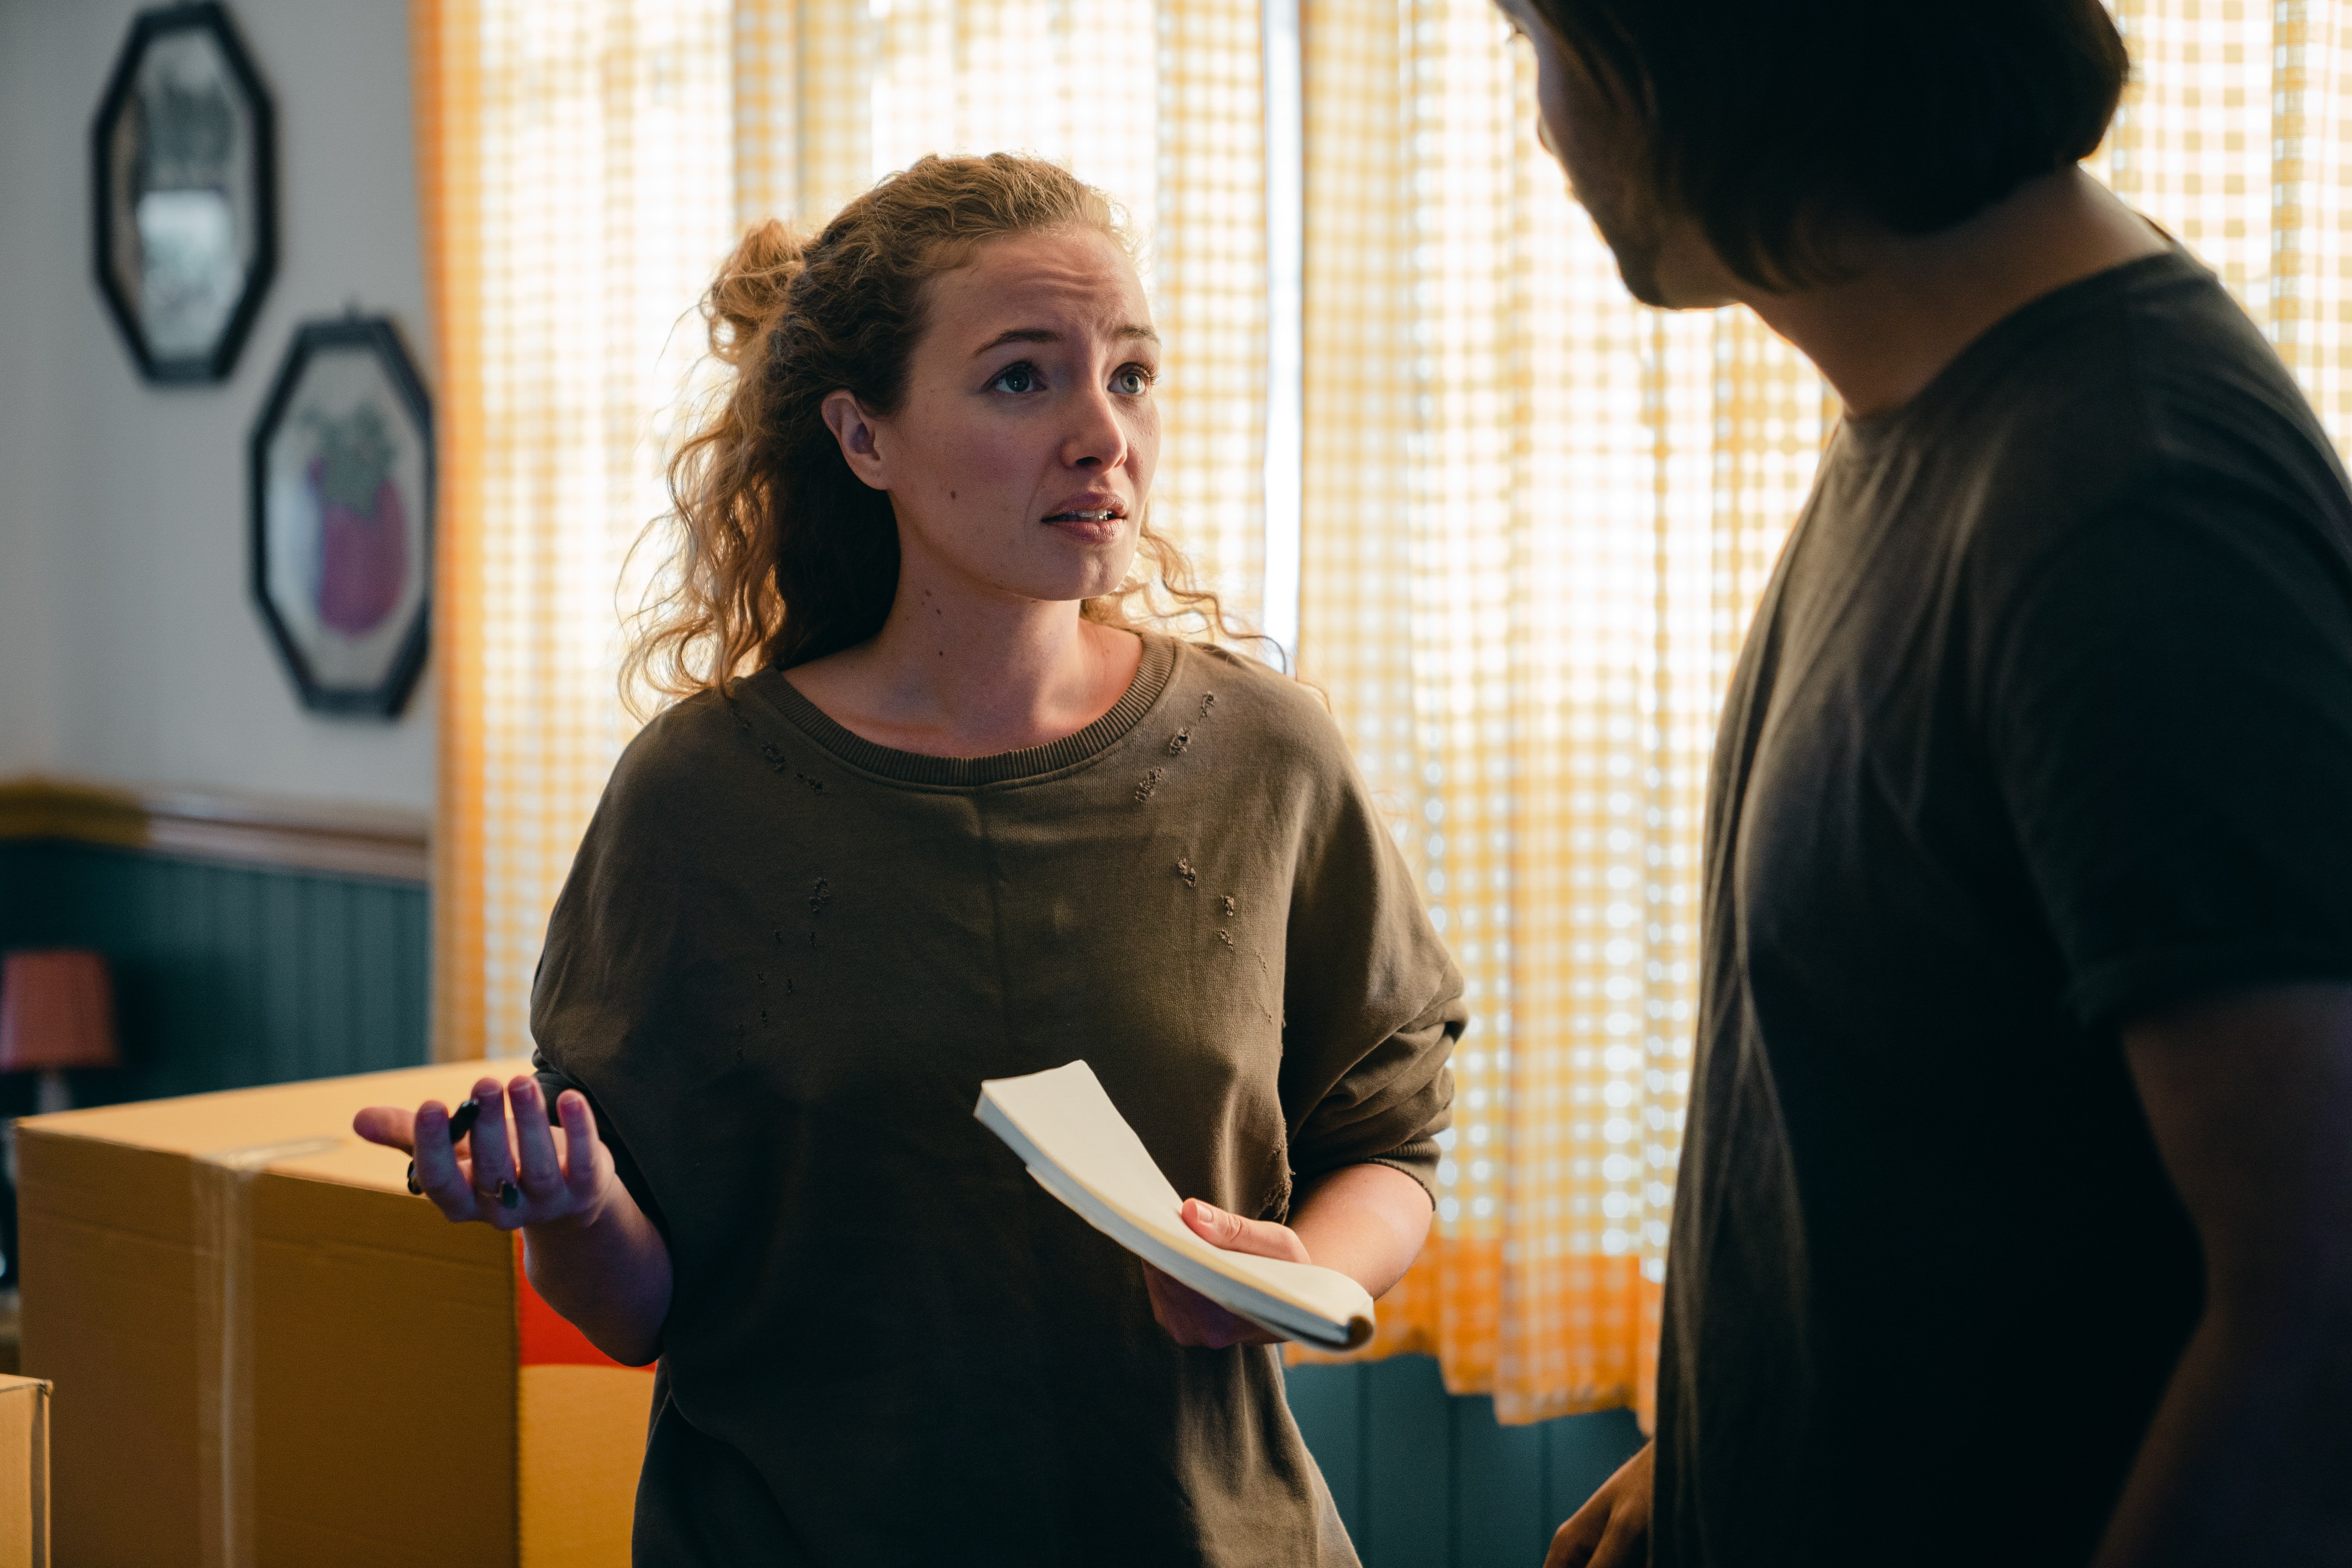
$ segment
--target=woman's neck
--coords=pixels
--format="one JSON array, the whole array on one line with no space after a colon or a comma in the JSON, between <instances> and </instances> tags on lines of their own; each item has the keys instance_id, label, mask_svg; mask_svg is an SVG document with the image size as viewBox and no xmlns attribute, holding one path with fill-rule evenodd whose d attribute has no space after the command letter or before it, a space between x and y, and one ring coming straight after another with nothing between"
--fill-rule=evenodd
<instances>
[{"instance_id":1,"label":"woman's neck","mask_svg":"<svg viewBox=\"0 0 2352 1568\"><path fill-rule=\"evenodd\" d=\"M791 669L786 677L811 702L854 733L874 743L923 754L955 757L986 756L1049 743L1088 726L1118 703L1131 683L1140 660L1142 641L1136 634L1083 621L1076 602L1040 602L903 579L882 631L865 644Z\"/></svg>"}]
</instances>

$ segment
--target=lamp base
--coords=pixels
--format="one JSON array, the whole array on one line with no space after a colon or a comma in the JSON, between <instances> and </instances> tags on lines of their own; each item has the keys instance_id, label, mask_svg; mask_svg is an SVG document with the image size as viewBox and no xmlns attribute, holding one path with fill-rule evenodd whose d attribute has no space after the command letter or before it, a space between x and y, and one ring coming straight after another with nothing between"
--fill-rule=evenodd
<instances>
[{"instance_id":1,"label":"lamp base","mask_svg":"<svg viewBox=\"0 0 2352 1568\"><path fill-rule=\"evenodd\" d=\"M53 1067L40 1074L40 1089L33 1104L33 1113L38 1118L61 1110L73 1110L73 1089L66 1086L66 1074Z\"/></svg>"},{"instance_id":2,"label":"lamp base","mask_svg":"<svg viewBox=\"0 0 2352 1568\"><path fill-rule=\"evenodd\" d=\"M36 1114L48 1114L71 1109L71 1099L69 1087L63 1071L52 1068L41 1071L37 1082Z\"/></svg>"}]
</instances>

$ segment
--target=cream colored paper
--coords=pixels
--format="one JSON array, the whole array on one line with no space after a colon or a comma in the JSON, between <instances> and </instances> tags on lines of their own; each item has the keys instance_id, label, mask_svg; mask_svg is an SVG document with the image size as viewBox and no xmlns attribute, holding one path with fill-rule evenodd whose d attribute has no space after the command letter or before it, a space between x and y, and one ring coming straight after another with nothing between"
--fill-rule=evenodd
<instances>
[{"instance_id":1,"label":"cream colored paper","mask_svg":"<svg viewBox=\"0 0 2352 1568\"><path fill-rule=\"evenodd\" d=\"M1357 1281L1335 1270L1218 1249L1198 1237L1181 1219L1181 1199L1083 1059L1045 1072L984 1081L974 1115L1015 1151L1042 1186L1126 1249L1223 1307L1274 1333L1328 1349L1354 1348L1370 1338L1374 1326L1372 1300Z\"/></svg>"}]
</instances>

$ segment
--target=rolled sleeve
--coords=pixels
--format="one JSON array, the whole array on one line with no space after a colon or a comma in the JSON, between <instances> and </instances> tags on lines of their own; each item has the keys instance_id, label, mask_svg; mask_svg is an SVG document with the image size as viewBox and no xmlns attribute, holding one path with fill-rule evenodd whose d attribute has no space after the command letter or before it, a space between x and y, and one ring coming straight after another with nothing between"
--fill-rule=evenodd
<instances>
[{"instance_id":1,"label":"rolled sleeve","mask_svg":"<svg viewBox=\"0 0 2352 1568\"><path fill-rule=\"evenodd\" d=\"M2069 973L2066 1004L2085 1026L2105 1027L2167 1003L2254 984L2352 978L2352 834L2345 830L2346 802L2352 801L2352 568L2313 525L2241 485L2190 472L2136 499L2045 563L2010 624L1992 670L1993 756L2022 849Z\"/></svg>"}]
</instances>

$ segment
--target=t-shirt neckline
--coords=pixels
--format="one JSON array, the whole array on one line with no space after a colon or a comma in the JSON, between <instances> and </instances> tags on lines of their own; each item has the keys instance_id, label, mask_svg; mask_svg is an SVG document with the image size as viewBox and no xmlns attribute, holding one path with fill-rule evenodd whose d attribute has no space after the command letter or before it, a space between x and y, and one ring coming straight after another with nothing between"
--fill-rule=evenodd
<instances>
[{"instance_id":1,"label":"t-shirt neckline","mask_svg":"<svg viewBox=\"0 0 2352 1568\"><path fill-rule=\"evenodd\" d=\"M1176 658L1176 640L1160 633L1141 629L1142 654L1136 672L1119 700L1097 720L1075 732L1042 745L978 757L945 757L898 750L864 739L829 717L777 670L770 686L776 709L816 744L847 765L887 779L912 784L965 786L1000 784L1059 772L1097 756L1132 731L1159 700L1170 682Z\"/></svg>"},{"instance_id":2,"label":"t-shirt neckline","mask_svg":"<svg viewBox=\"0 0 2352 1568\"><path fill-rule=\"evenodd\" d=\"M2010 353L2011 345L2031 339L2055 321L2152 278L2210 276L2197 259L2176 241L2168 248L2110 267L2038 296L1993 323L1967 345L1911 399L1893 409L1866 418L1841 417L1842 435L1869 451L1918 421L1934 419L1944 406L1961 397Z\"/></svg>"}]
</instances>

